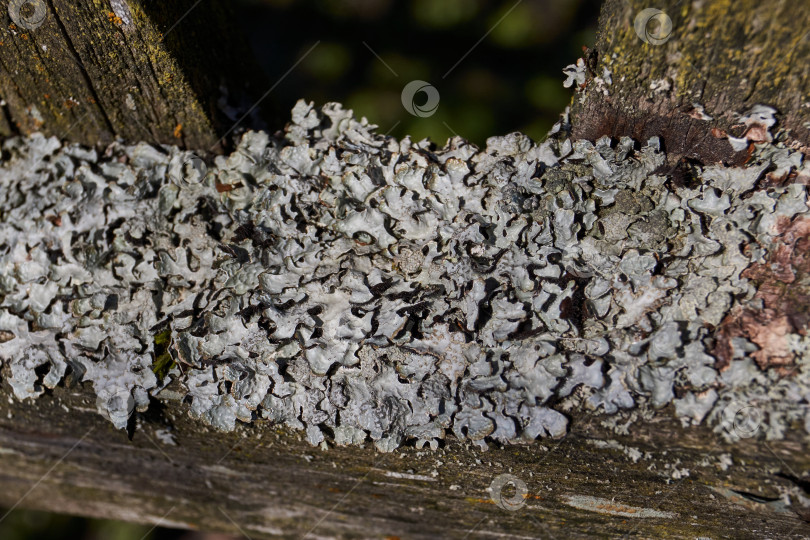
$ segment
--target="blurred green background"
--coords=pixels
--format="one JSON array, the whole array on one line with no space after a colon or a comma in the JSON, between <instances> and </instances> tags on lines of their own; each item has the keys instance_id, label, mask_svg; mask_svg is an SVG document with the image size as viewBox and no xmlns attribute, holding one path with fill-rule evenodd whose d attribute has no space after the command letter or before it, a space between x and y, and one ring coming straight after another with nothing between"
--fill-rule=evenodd
<instances>
[{"instance_id":1,"label":"blurred green background","mask_svg":"<svg viewBox=\"0 0 810 540\"><path fill-rule=\"evenodd\" d=\"M594 46L599 0L409 0L235 0L236 13L271 84L276 82L320 39L320 43L267 97L289 120L289 111L299 97L320 103L340 101L390 135L429 138L441 146L447 138L457 134L482 145L487 137L521 130L536 140L542 139L570 100L571 91L562 87L562 68L582 55L582 46ZM0 540L64 540L225 540L233 537L171 530L110 521L91 520L17 509L0 521ZM441 97L436 113L423 119L406 112L400 98L403 87L415 78L431 83Z\"/></svg>"},{"instance_id":2,"label":"blurred green background","mask_svg":"<svg viewBox=\"0 0 810 540\"><path fill-rule=\"evenodd\" d=\"M488 137L520 130L535 139L542 139L571 99L571 91L562 87L562 69L582 55L582 47L594 45L600 1L594 0L410 0L238 0L239 16L271 84L277 81L318 39L320 43L267 97L287 113L299 97L321 103L338 100L379 126L379 131L400 137L409 134L417 140L427 136L441 146L454 133L480 144ZM435 86L441 97L437 112L428 118L413 117L403 107L399 96L405 84L418 78Z\"/></svg>"}]
</instances>

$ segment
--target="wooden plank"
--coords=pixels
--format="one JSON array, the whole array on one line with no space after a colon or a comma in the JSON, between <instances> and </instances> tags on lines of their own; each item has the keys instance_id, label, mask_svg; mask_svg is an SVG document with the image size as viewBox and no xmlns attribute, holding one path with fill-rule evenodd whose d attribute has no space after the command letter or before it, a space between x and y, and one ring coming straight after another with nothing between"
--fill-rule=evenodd
<instances>
[{"instance_id":1,"label":"wooden plank","mask_svg":"<svg viewBox=\"0 0 810 540\"><path fill-rule=\"evenodd\" d=\"M618 537L646 538L747 537L797 538L810 533L810 524L776 501L784 490L796 487L786 476L810 468L810 459L799 437L771 443L748 438L734 445L723 443L705 427L683 429L675 419L664 417L632 425L627 435L619 436L600 425L600 418L574 419L569 435L528 445L495 447L485 452L452 439L436 451L402 448L391 454L380 454L370 446L320 450L303 441L300 434L257 423L229 434L209 431L185 414L186 406L168 402L140 419L132 440L95 412L91 390L60 388L32 403L0 402L0 504L170 526L246 534L253 538L384 538L561 538ZM515 500L515 487L505 486L501 507L488 489L503 474L525 484L525 498ZM161 442L161 430L170 429L175 445Z\"/></svg>"}]
</instances>

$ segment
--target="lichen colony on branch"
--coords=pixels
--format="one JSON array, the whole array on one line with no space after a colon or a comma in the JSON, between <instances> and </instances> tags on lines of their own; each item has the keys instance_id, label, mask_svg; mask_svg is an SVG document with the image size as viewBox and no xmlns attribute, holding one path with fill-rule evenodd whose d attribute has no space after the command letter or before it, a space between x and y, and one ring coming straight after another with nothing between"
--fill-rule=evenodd
<instances>
[{"instance_id":1,"label":"lichen colony on branch","mask_svg":"<svg viewBox=\"0 0 810 540\"><path fill-rule=\"evenodd\" d=\"M810 430L810 339L788 328L778 336L728 330L729 317L763 305L754 270L770 263L774 245L790 245L785 235L808 220L807 187L810 168L799 153L776 142L760 144L745 167L700 166L691 185L671 181L658 140L574 141L566 137L563 121L540 146L520 134L491 138L483 151L457 137L437 151L428 143L384 137L335 103L318 110L300 101L282 139L248 131L234 152L204 171L190 153L169 147L111 145L104 154L38 136L8 139L3 146L0 239L0 359L17 399L34 398L71 376L92 383L100 412L122 429L132 414L170 391L185 397L191 415L221 430L232 430L236 422L273 421L304 430L310 443L358 444L370 439L385 452L410 441L434 447L449 433L481 444L563 436L570 412L611 413L636 406L652 411L670 404L685 423L711 421L719 431L740 403L761 409L767 437L778 437L795 422ZM759 190L765 173L793 180ZM765 338L778 341L778 349L763 348Z\"/></svg>"}]
</instances>

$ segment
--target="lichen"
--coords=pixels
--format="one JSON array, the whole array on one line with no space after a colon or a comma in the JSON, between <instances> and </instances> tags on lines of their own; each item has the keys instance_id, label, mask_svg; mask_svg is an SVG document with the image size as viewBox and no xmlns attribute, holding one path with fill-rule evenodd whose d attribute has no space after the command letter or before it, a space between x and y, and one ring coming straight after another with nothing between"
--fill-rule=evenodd
<instances>
[{"instance_id":1,"label":"lichen","mask_svg":"<svg viewBox=\"0 0 810 540\"><path fill-rule=\"evenodd\" d=\"M102 154L38 136L5 140L0 171L5 187L0 196L0 354L15 397L31 399L60 383L68 371L93 384L99 411L121 428L171 382L183 389L191 415L220 430L232 430L238 422L269 421L302 430L310 443L359 444L369 440L383 452L407 443L434 448L450 434L482 445L564 436L571 409L608 414L633 407L670 408L685 424L711 421L730 438L726 413L738 402L761 409L765 435L776 438L798 423L810 428L810 349L802 327L765 325L766 337L722 329L731 313L756 313L763 301L756 271L773 260L773 246L793 240L790 224L808 219L807 186L766 177L795 178L808 168L802 156L765 136L745 167L703 166L699 185L677 185L668 175L659 141L572 141L559 125L542 145L520 134L490 138L484 150L456 137L439 150L430 143L384 137L335 103L319 109L299 101L282 139L260 132L245 132L234 152L204 167L196 156L169 146L113 144ZM778 343L779 362L767 362L769 343Z\"/></svg>"}]
</instances>

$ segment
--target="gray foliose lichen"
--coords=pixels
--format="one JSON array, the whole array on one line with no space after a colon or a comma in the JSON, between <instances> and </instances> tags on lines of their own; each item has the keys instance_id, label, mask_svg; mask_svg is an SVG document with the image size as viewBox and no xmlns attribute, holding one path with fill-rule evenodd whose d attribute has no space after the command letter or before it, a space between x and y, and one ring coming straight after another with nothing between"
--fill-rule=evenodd
<instances>
[{"instance_id":1,"label":"gray foliose lichen","mask_svg":"<svg viewBox=\"0 0 810 540\"><path fill-rule=\"evenodd\" d=\"M485 446L487 441L512 442L566 434L568 409L610 413L636 406L661 408L669 404L686 424L708 419L721 431L741 406L758 408L768 437L777 437L799 422L810 430L810 339L796 333L783 336L797 367L789 374L759 368L750 356L758 347L738 336L733 360L720 371L712 353L712 331L734 307L753 301L757 288L740 274L753 263L765 260L779 220L808 214L806 185L754 189L763 172L780 167L807 174L809 166L799 153L772 143L760 145L746 167L707 166L694 186L673 185L658 141L571 141L559 131L539 146L521 134L490 138L483 150L457 137L437 151L428 143L384 137L335 103L317 109L302 101L296 105L283 139L248 131L234 152L207 168L192 154L170 147L112 145L104 154L38 136L8 139L3 146L0 237L0 358L16 398L33 398L61 383L68 371L95 388L99 411L120 428L171 382L183 390L192 415L220 430L232 430L237 422L270 421L303 430L311 443L358 444L370 440L383 452L407 443L434 447L449 433Z\"/></svg>"}]
</instances>

